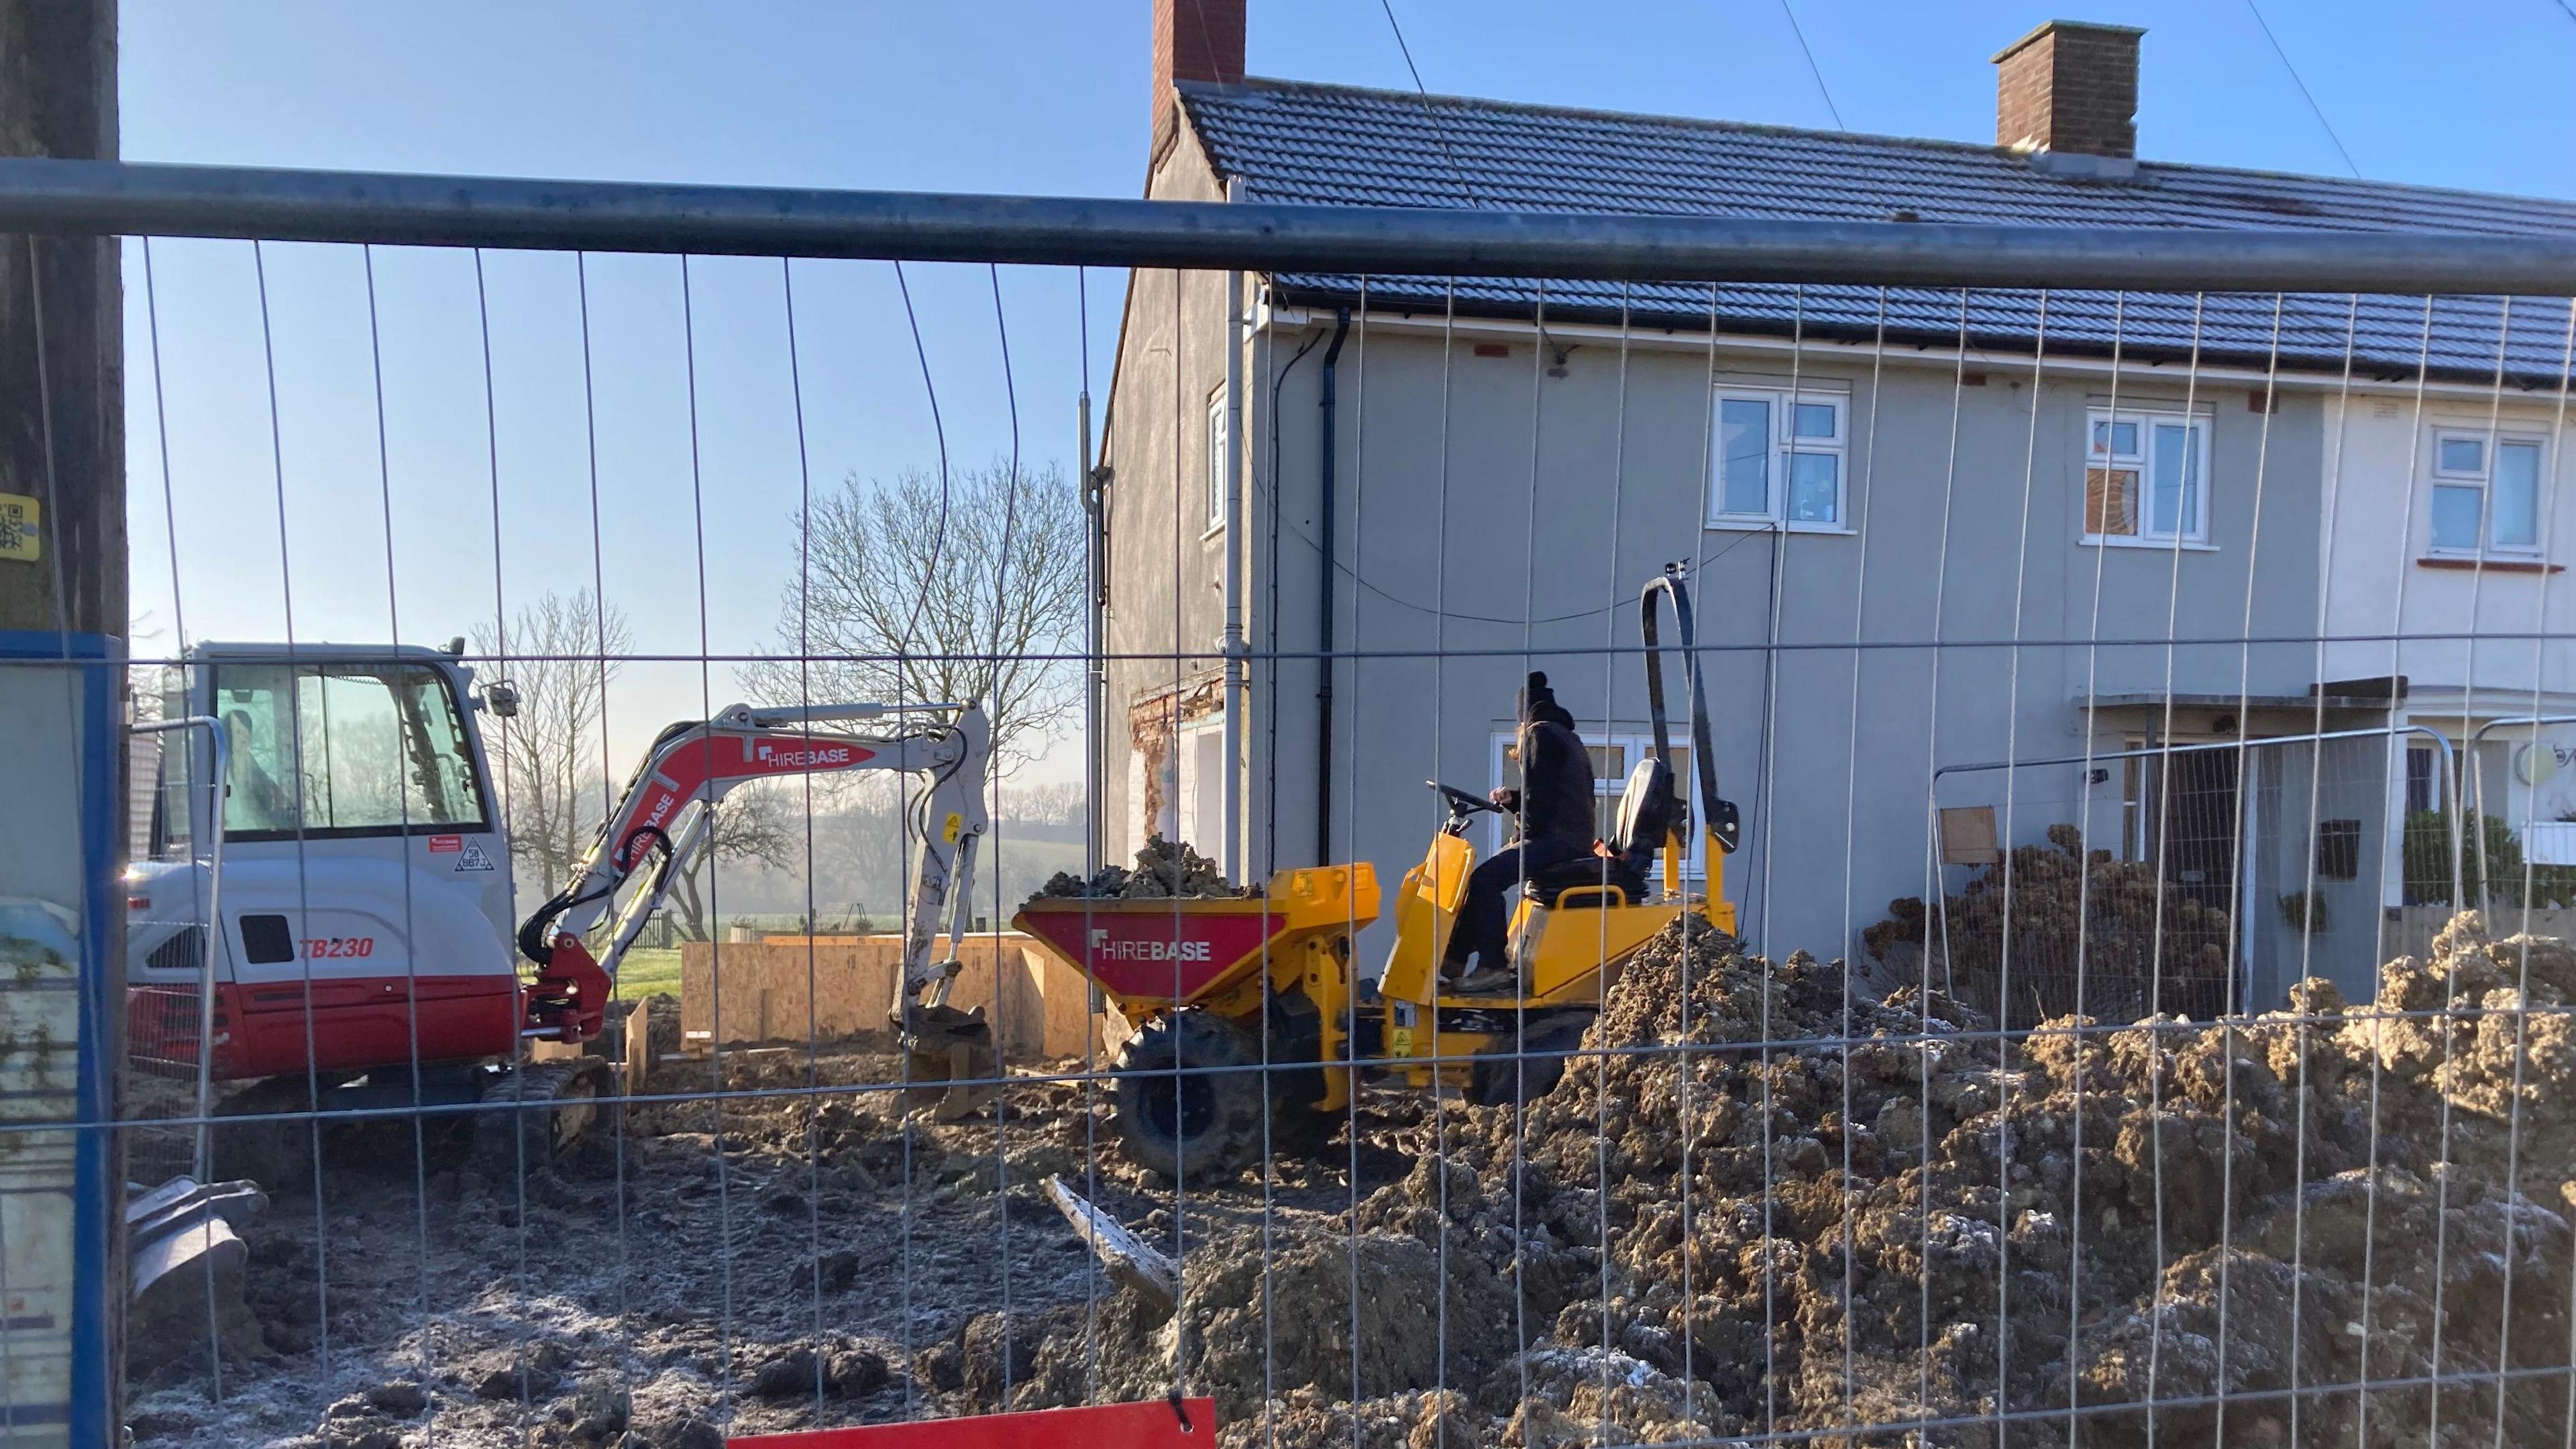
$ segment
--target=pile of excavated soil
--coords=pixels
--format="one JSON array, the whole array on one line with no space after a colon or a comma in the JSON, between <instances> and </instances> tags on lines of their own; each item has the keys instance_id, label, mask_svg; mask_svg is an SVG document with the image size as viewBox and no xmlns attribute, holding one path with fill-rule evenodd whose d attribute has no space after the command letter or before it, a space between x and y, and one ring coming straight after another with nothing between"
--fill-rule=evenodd
<instances>
[{"instance_id":1,"label":"pile of excavated soil","mask_svg":"<svg viewBox=\"0 0 2576 1449\"><path fill-rule=\"evenodd\" d=\"M1122 1163L1099 1084L1039 1079L1012 1086L1003 1115L938 1126L901 1115L898 1056L868 1044L737 1052L656 1078L654 1092L732 1095L632 1105L622 1135L526 1180L482 1175L400 1121L333 1132L320 1192L283 1193L253 1226L249 1298L266 1341L227 1363L221 1403L207 1402L203 1354L134 1365L133 1428L146 1446L714 1445L725 1435L1209 1392L1226 1446L1617 1445L1776 1432L1849 1445L2052 1445L2078 1443L2458 1445L2562 1441L2576 1164L2576 953L2555 941L2489 941L2466 915L2438 937L2431 960L2390 963L2375 1003L2349 1007L2321 982L2299 987L2291 1014L2108 1027L2061 1016L2023 1038L1936 992L1856 999L1837 965L1752 958L1698 921L1668 930L1630 965L1556 1088L1517 1107L1469 1108L1382 1088L1363 1094L1357 1144L1175 1191ZM1162 1313L1108 1282L1038 1188L1051 1172L1181 1261L1182 1304Z\"/></svg>"},{"instance_id":2,"label":"pile of excavated soil","mask_svg":"<svg viewBox=\"0 0 2576 1449\"><path fill-rule=\"evenodd\" d=\"M1133 867L1107 866L1088 879L1069 872L1057 872L1043 884L1031 899L1064 898L1112 899L1117 898L1228 897L1244 893L1224 878L1219 865L1184 842L1171 842L1157 833L1136 854Z\"/></svg>"},{"instance_id":3,"label":"pile of excavated soil","mask_svg":"<svg viewBox=\"0 0 2576 1449\"><path fill-rule=\"evenodd\" d=\"M2495 1369L2562 1366L2567 1358L2576 1038L2560 1008L2576 990L2576 954L2554 940L2489 943L2466 916L2439 938L2433 962L2392 962L2375 1009L2347 1009L2322 982L2303 985L2290 1012L2200 1026L2167 1018L2113 1031L2062 1018L2024 1040L1987 1033L1981 1017L1941 998L1846 1002L1841 972L1800 955L1776 964L1744 956L1705 926L1668 932L1629 970L1559 1086L1525 1108L1472 1112L1405 1178L1356 1209L1361 1235L1397 1232L1487 1269L1530 1332L1523 1353L1465 1351L1438 1386L1467 1392L1476 1443L1617 1443L1934 1421L1915 1443L2065 1443L2067 1419L1992 1419L2081 1407L2081 1442L2425 1443L2489 1443L2499 1430ZM2564 1377L2512 1378L2501 1402L2504 1442L2555 1442L2567 1427ZM1385 1393L1356 1407L1362 1425L1427 1422L1425 1399ZM1273 1411L1305 1421L1317 1407L1280 1395ZM2525 960L2535 1016L2517 1015ZM2470 1377L2434 1396L2435 1372ZM1897 1430L1850 1441L1896 1444Z\"/></svg>"},{"instance_id":4,"label":"pile of excavated soil","mask_svg":"<svg viewBox=\"0 0 2576 1449\"><path fill-rule=\"evenodd\" d=\"M1933 909L1916 896L1891 901L1887 918L1863 931L1862 943L1886 983L1932 981L2015 1030L2079 1012L2103 1021L2132 1022L2157 1011L2204 1018L2222 1014L2229 1004L2228 914L2187 898L2150 863L2116 860L2105 850L2086 852L2076 827L2061 823L2047 830L2048 844L2015 848Z\"/></svg>"}]
</instances>

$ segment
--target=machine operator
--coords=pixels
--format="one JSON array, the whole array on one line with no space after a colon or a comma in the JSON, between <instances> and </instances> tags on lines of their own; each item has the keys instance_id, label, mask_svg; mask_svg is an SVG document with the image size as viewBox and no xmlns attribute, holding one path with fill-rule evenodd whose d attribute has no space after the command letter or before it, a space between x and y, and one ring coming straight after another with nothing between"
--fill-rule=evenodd
<instances>
[{"instance_id":1,"label":"machine operator","mask_svg":"<svg viewBox=\"0 0 2576 1449\"><path fill-rule=\"evenodd\" d=\"M1444 955L1442 971L1454 993L1483 994L1512 989L1518 982L1509 962L1507 890L1559 865L1594 853L1596 784L1591 756L1575 732L1573 716L1558 703L1543 672L1532 671L1520 693L1517 708L1518 730L1511 751L1521 767L1520 789L1498 788L1489 793L1494 804L1517 820L1517 837L1509 846L1477 864L1469 875L1465 898Z\"/></svg>"}]
</instances>

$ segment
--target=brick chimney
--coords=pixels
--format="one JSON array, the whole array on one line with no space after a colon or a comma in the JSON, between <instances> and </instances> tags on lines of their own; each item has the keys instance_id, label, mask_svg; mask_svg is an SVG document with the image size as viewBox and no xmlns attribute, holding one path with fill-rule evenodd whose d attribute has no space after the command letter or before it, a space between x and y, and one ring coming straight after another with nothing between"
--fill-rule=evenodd
<instances>
[{"instance_id":1,"label":"brick chimney","mask_svg":"<svg viewBox=\"0 0 2576 1449\"><path fill-rule=\"evenodd\" d=\"M2136 152L2135 116L2137 109L2141 28L2056 20L2045 23L1993 57L1998 73L1997 144L2019 151L2060 156L2085 156L2132 162Z\"/></svg>"},{"instance_id":2,"label":"brick chimney","mask_svg":"<svg viewBox=\"0 0 2576 1449\"><path fill-rule=\"evenodd\" d=\"M1242 81L1245 73L1246 0L1153 0L1152 51L1153 55L1152 112L1154 151L1159 155L1176 121L1173 82L1188 80L1231 84Z\"/></svg>"}]
</instances>

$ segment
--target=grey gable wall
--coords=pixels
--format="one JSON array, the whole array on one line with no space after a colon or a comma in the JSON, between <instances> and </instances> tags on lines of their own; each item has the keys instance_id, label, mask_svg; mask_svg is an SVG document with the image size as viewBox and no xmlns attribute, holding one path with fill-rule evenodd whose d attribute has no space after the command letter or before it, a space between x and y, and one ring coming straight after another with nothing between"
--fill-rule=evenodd
<instances>
[{"instance_id":1,"label":"grey gable wall","mask_svg":"<svg viewBox=\"0 0 2576 1449\"><path fill-rule=\"evenodd\" d=\"M1106 824L1104 858L1116 863L1130 844L1121 829L1141 812L1130 776L1131 702L1203 678L1214 670L1222 615L1221 581L1230 534L1208 532L1200 492L1205 480L1205 407L1209 393L1225 380L1225 275L1143 269L1131 272L1100 459L1109 468L1110 602L1106 618L1107 700L1101 727L1109 738L1098 807ZM1149 182L1148 195L1166 199L1220 201L1224 193L1186 127Z\"/></svg>"},{"instance_id":2,"label":"grey gable wall","mask_svg":"<svg viewBox=\"0 0 2576 1449\"><path fill-rule=\"evenodd\" d=\"M1339 646L1337 686L1334 856L1372 860L1390 892L1441 816L1426 777L1482 790L1522 671L1542 667L1590 734L1645 727L1635 598L1667 560L1693 558L1723 790L1748 812L1748 848L1731 860L1728 887L1757 945L1837 954L1896 897L1924 891L1929 770L1939 763L2081 754L2080 693L2161 692L2214 694L2301 694L2314 678L2312 645L2119 644L2088 651L2082 640L2243 639L2261 452L2261 535L2251 603L2254 636L2314 634L2321 439L2318 404L2294 394L2266 428L2239 387L2204 395L2213 438L2212 552L2085 547L2079 544L2084 408L2111 389L2096 373L2047 377L2034 442L2029 376L1987 365L1985 386L1954 387L1954 368L1892 356L1875 391L1866 354L1800 363L1810 382L1851 388L1848 505L1858 536L1702 531L1709 362L1704 350L1629 352L1607 343L1578 346L1562 379L1543 377L1524 339L1507 359L1475 358L1471 344L1355 324L1341 364ZM1315 664L1301 656L1255 674L1251 800L1254 860L1303 865L1313 857ZM1296 655L1316 647L1316 352L1289 373L1280 401L1278 645ZM2078 768L2018 771L2012 836L2027 842L2075 812ZM1266 534L1247 591L1254 647L1270 641ZM1728 352L1721 375L1787 377L1784 356ZM1256 512L1266 512L1270 452L1264 435L1252 451ZM2117 787L2096 794L2095 839L2112 843ZM1292 332L1255 348L1275 373L1303 336ZM1765 679L1775 568L1779 583L1777 672ZM1276 814L1269 814L1268 743L1276 722ZM1944 804L1976 799L1977 781L1945 788Z\"/></svg>"}]
</instances>

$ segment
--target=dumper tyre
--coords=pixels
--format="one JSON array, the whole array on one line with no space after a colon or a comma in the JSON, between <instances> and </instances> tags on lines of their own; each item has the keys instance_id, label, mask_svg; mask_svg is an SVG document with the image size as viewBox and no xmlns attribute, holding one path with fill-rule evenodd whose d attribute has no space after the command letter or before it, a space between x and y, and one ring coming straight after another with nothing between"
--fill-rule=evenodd
<instances>
[{"instance_id":1,"label":"dumper tyre","mask_svg":"<svg viewBox=\"0 0 2576 1449\"><path fill-rule=\"evenodd\" d=\"M1508 1105L1517 1100L1532 1103L1551 1092L1562 1078L1566 1059L1580 1050L1582 1037L1593 1017L1588 1012L1529 1021L1517 1037L1507 1033L1477 1052L1470 1074L1470 1100L1480 1105Z\"/></svg>"},{"instance_id":2,"label":"dumper tyre","mask_svg":"<svg viewBox=\"0 0 2576 1449\"><path fill-rule=\"evenodd\" d=\"M1344 1122L1344 1112L1322 1109L1293 1091L1281 1091L1272 1095L1269 1127L1269 1152L1272 1159L1314 1157L1321 1153Z\"/></svg>"},{"instance_id":3,"label":"dumper tyre","mask_svg":"<svg viewBox=\"0 0 2576 1449\"><path fill-rule=\"evenodd\" d=\"M1327 1091L1325 1071L1315 1062L1320 1050L1321 1016L1300 991L1274 997L1269 1006L1270 1034L1269 1060L1266 1069L1270 1091L1269 1154L1272 1159L1313 1157L1321 1151L1344 1122L1344 1111L1320 1107Z\"/></svg>"},{"instance_id":4,"label":"dumper tyre","mask_svg":"<svg viewBox=\"0 0 2576 1449\"><path fill-rule=\"evenodd\" d=\"M1234 1024L1203 1010L1183 1010L1152 1020L1126 1042L1116 1063L1115 1124L1126 1156L1138 1166L1172 1180L1233 1176L1262 1153L1265 1093L1257 1041Z\"/></svg>"}]
</instances>

